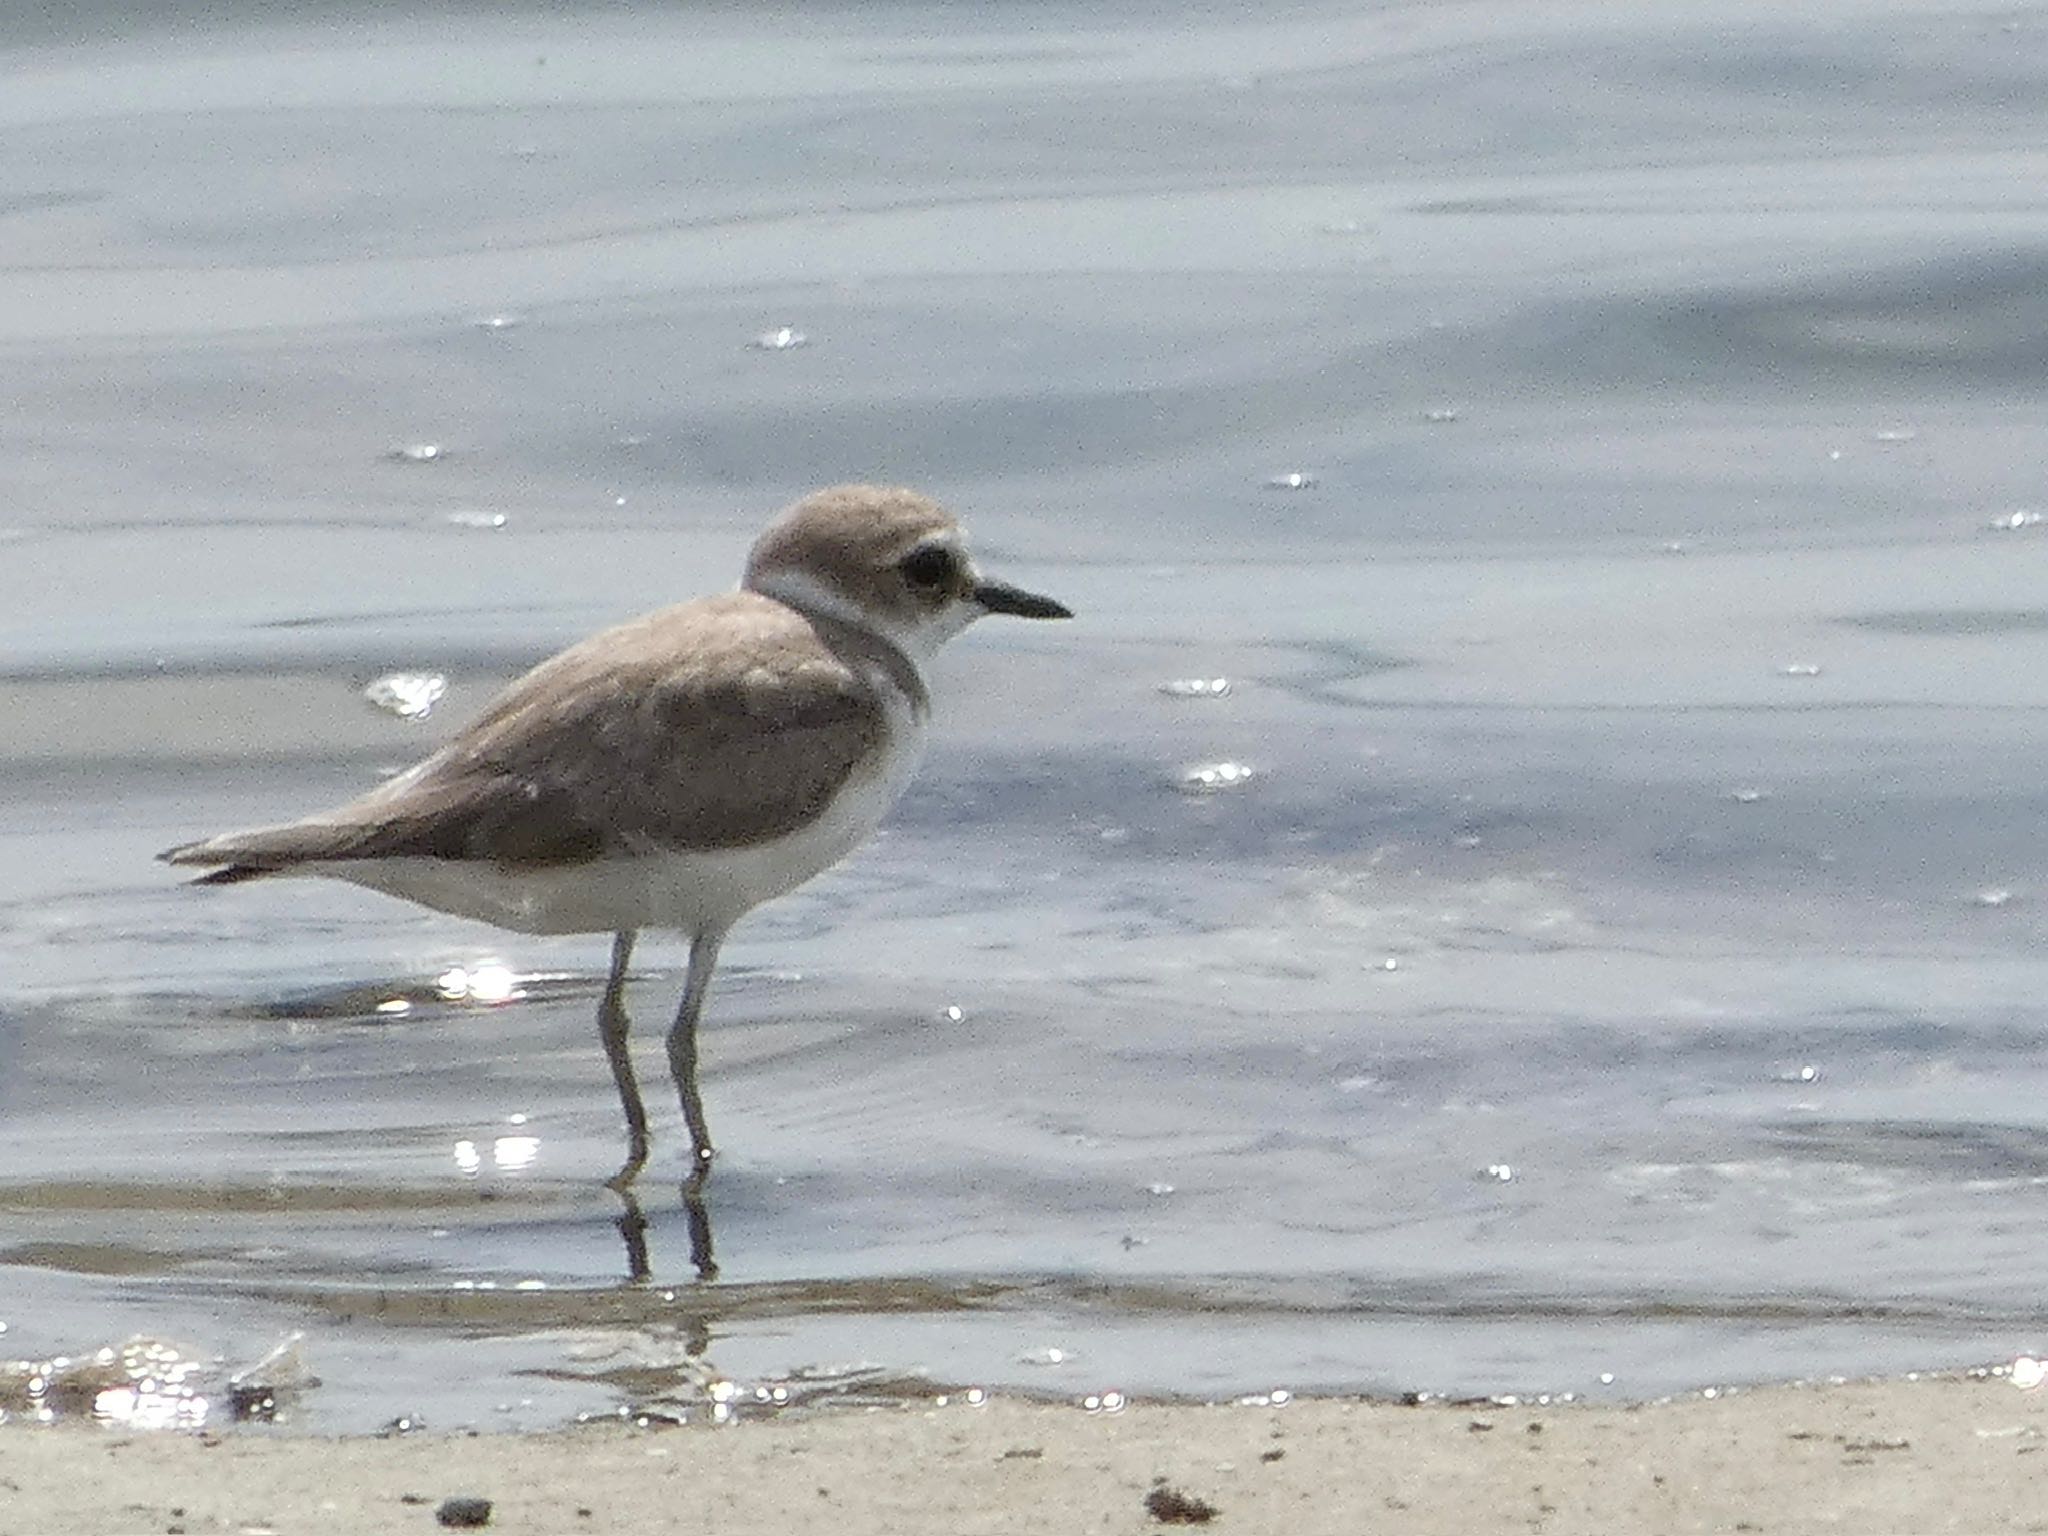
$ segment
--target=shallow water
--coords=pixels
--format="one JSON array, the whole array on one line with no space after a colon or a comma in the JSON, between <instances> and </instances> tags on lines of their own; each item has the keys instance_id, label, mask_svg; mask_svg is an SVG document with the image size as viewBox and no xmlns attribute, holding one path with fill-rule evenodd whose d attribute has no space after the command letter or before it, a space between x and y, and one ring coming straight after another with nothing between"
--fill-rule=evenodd
<instances>
[{"instance_id":1,"label":"shallow water","mask_svg":"<svg viewBox=\"0 0 2048 1536\"><path fill-rule=\"evenodd\" d=\"M165 7L147 38L84 10L0 38L0 801L0 1357L80 1356L138 1334L243 1364L299 1330L295 1425L534 1424L655 1399L701 1410L717 1381L830 1396L968 1385L1043 1392L1542 1391L1641 1396L1710 1383L1968 1364L2047 1344L2048 1052L2041 1045L2048 545L2040 498L2048 30L2031 11L1920 4L1777 7L1289 6L1251 24L1220 8L817 7L560 15ZM519 939L315 883L189 892L149 857L177 839L317 808L417 755L525 664L607 620L731 581L753 529L809 486L859 476L923 484L963 512L991 564L1081 611L1071 626L982 625L941 661L931 760L877 843L736 933L707 1026L707 1097L723 1153L707 1209L718 1280L696 1281L671 1108L643 1190L647 1280L609 1192L621 1132L591 1024L604 941ZM397 669L444 673L448 693L419 723L372 709L362 686ZM646 940L633 1004L650 1041L680 987L681 945ZM490 967L509 998L442 997L446 972ZM1250 776L1191 794L1183 775L1224 763ZM1162 684L1220 676L1224 695L1175 698Z\"/></svg>"}]
</instances>

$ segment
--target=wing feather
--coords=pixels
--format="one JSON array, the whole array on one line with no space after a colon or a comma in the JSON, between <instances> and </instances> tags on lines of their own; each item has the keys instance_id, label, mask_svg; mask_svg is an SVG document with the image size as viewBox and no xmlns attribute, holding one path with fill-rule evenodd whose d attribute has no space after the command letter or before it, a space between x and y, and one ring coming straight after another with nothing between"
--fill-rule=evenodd
<instances>
[{"instance_id":1,"label":"wing feather","mask_svg":"<svg viewBox=\"0 0 2048 1536\"><path fill-rule=\"evenodd\" d=\"M820 815L887 737L888 716L872 682L799 613L752 593L736 593L663 610L596 636L548 660L509 687L482 715L416 768L334 811L283 826L233 833L168 851L170 862L228 866L210 879L245 878L302 863L413 856L535 866L574 864L605 856L718 849L787 835Z\"/></svg>"}]
</instances>

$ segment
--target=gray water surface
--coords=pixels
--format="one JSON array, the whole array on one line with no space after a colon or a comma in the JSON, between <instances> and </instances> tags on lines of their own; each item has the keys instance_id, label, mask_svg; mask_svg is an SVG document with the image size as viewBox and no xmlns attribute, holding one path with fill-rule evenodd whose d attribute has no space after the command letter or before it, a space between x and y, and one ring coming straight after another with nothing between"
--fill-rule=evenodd
<instances>
[{"instance_id":1,"label":"gray water surface","mask_svg":"<svg viewBox=\"0 0 2048 1536\"><path fill-rule=\"evenodd\" d=\"M0 1358L39 1363L144 1336L234 1366L293 1335L294 1425L539 1425L631 1404L985 1388L1046 1394L1539 1390L1638 1397L1705 1384L1965 1365L2048 1345L2047 921L2048 539L2039 450L2048 415L2048 24L2026 7L1717 3L1700 6L1065 6L651 8L162 7L145 35L115 7L0 21L0 1120ZM319 808L422 753L525 665L609 620L733 581L753 530L803 490L855 477L920 484L960 511L990 566L1075 606L1070 626L981 625L940 662L931 759L876 844L736 932L706 1028L706 1096L723 1153L706 1208L718 1278L697 1278L673 1107L661 1101L641 1258L607 1189L622 1133L592 1025L605 941L521 939L313 882L191 892L150 856L178 839ZM649 936L632 996L648 1051L680 988L681 944ZM397 669L444 673L448 694L421 723L372 710L362 686ZM89 1412L31 1396L0 1372L8 1412ZM1222 677L1222 697L1172 697L1164 683Z\"/></svg>"}]
</instances>

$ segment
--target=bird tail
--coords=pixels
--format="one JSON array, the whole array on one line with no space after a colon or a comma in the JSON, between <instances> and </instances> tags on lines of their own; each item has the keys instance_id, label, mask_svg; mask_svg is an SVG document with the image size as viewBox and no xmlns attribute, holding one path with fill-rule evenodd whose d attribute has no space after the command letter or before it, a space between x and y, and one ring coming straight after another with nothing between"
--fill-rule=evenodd
<instances>
[{"instance_id":1,"label":"bird tail","mask_svg":"<svg viewBox=\"0 0 2048 1536\"><path fill-rule=\"evenodd\" d=\"M206 872L187 883L196 886L211 886L232 884L280 873L278 868L244 864L232 864Z\"/></svg>"},{"instance_id":2,"label":"bird tail","mask_svg":"<svg viewBox=\"0 0 2048 1536\"><path fill-rule=\"evenodd\" d=\"M172 847L156 855L160 861L177 866L200 867L214 866L190 882L195 885L226 885L281 873L331 854L334 840L332 829L323 829L316 824L295 823L228 833Z\"/></svg>"}]
</instances>

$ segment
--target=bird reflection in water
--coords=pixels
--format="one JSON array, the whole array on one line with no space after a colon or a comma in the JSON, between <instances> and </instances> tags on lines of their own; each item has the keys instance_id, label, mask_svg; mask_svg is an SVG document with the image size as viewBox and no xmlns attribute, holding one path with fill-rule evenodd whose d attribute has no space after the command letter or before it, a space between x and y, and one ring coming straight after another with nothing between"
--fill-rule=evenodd
<instances>
[{"instance_id":1,"label":"bird reflection in water","mask_svg":"<svg viewBox=\"0 0 2048 1536\"><path fill-rule=\"evenodd\" d=\"M708 1282L718 1279L718 1269L713 1254L711 1223L703 1191L703 1177L701 1171L682 1181L681 1196L689 1238L691 1262L700 1281ZM625 1245L628 1281L637 1285L653 1278L647 1235L649 1223L644 1208L631 1187L613 1187L623 1209L614 1222Z\"/></svg>"},{"instance_id":2,"label":"bird reflection in water","mask_svg":"<svg viewBox=\"0 0 2048 1536\"><path fill-rule=\"evenodd\" d=\"M477 1178L488 1168L503 1173L521 1173L537 1160L541 1140L527 1133L495 1137L486 1146L471 1138L458 1139L453 1146L453 1158L459 1170L467 1177ZM700 1280L710 1281L718 1276L713 1254L710 1220L704 1196L707 1168L700 1164L681 1184L681 1196L689 1237L691 1262ZM649 1220L632 1187L612 1181L607 1184L623 1207L614 1222L625 1244L628 1281L639 1284L653 1277L647 1235ZM513 1123L524 1126L526 1115L513 1115Z\"/></svg>"}]
</instances>

